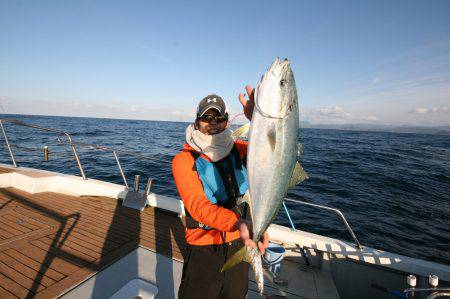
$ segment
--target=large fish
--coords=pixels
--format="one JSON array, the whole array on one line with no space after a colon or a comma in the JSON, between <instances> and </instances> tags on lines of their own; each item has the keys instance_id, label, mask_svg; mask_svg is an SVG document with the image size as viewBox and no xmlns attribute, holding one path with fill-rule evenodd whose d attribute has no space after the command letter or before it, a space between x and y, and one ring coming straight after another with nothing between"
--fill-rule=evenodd
<instances>
[{"instance_id":1,"label":"large fish","mask_svg":"<svg viewBox=\"0 0 450 299\"><path fill-rule=\"evenodd\" d=\"M276 59L264 75L255 90L255 105L249 130L247 164L249 190L243 199L249 204L252 223L253 240L257 243L277 215L285 197L289 187L294 185L305 179L306 175L297 162L298 156L300 151L298 139L299 135L299 112L296 86L290 63L287 59L283 61ZM242 260L249 262L252 266L260 293L262 293L264 282L261 258L261 254L258 249L245 247L236 253L224 267L224 269L230 268Z\"/></svg>"}]
</instances>

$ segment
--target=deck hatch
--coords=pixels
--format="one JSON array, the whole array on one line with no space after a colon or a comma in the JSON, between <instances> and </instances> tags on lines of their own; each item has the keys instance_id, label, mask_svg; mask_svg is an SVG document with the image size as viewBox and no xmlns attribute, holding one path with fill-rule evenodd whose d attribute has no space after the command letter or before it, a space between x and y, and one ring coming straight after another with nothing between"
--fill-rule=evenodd
<instances>
[{"instance_id":1,"label":"deck hatch","mask_svg":"<svg viewBox=\"0 0 450 299\"><path fill-rule=\"evenodd\" d=\"M19 247L25 243L34 240L52 233L54 227L50 225L37 220L27 215L21 214L17 209L17 205L12 207L7 207L0 210L0 251L6 250L6 249Z\"/></svg>"}]
</instances>

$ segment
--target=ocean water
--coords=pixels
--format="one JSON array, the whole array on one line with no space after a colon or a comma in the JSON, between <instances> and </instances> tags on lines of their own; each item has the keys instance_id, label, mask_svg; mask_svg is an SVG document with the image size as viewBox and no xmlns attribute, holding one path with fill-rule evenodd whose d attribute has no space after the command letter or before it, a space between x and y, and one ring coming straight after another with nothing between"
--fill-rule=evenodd
<instances>
[{"instance_id":1,"label":"ocean water","mask_svg":"<svg viewBox=\"0 0 450 299\"><path fill-rule=\"evenodd\" d=\"M301 129L300 140L303 146L301 162L311 178L289 192L288 197L337 208L343 212L359 240L364 245L426 260L450 264L450 139L448 135L436 135L346 131L318 129ZM148 176L154 179L152 191L163 195L179 197L171 174L171 159L183 146L186 123L149 121L37 116L1 115L2 118L13 118L32 124L71 132L75 141L107 146L140 153L146 157L138 157L125 154L118 154L130 187L135 174L141 175L141 191ZM79 175L79 170L68 145L57 134L5 123L9 140L12 145L18 165ZM292 203L286 203L297 228L326 236L351 240L345 227L334 213ZM78 153L87 177L123 184L112 153L78 146ZM1 135L0 146L0 163L11 163L7 149ZM290 226L285 214L281 209L275 223ZM43 148L46 144L51 152L49 162L43 162Z\"/></svg>"}]
</instances>

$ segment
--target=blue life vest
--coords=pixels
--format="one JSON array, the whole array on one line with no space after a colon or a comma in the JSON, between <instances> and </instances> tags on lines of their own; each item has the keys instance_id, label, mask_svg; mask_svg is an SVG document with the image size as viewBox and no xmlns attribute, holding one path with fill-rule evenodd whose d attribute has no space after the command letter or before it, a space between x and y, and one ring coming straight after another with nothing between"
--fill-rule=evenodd
<instances>
[{"instance_id":1,"label":"blue life vest","mask_svg":"<svg viewBox=\"0 0 450 299\"><path fill-rule=\"evenodd\" d=\"M229 172L234 171L234 176L237 187L236 193L230 197L238 197L244 195L248 188L247 172L245 166L239 155L237 148L235 145L229 155L225 158L216 162L210 162L200 156L195 160L195 164L198 175L202 183L204 191L209 201L220 206L226 206L230 196L229 192L234 187L229 184L235 182L224 182L223 177L220 172L221 170ZM228 159L230 159L233 167L233 169L229 169L230 164Z\"/></svg>"},{"instance_id":2,"label":"blue life vest","mask_svg":"<svg viewBox=\"0 0 450 299\"><path fill-rule=\"evenodd\" d=\"M245 167L246 157L242 160L235 144L229 155L223 159L216 162L211 162L201 157L199 153L191 151L195 161L195 167L207 198L212 203L235 211L245 217L246 211L246 207L237 207L236 199L244 194L248 189L248 185L247 172ZM185 209L186 215L186 224L188 228L214 229L198 222L193 219Z\"/></svg>"}]
</instances>

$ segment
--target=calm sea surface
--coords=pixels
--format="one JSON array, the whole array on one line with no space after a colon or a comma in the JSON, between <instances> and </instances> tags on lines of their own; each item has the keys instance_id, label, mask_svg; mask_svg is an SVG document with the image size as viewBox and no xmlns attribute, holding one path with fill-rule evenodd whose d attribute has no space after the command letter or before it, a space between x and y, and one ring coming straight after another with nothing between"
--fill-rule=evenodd
<instances>
[{"instance_id":1,"label":"calm sea surface","mask_svg":"<svg viewBox=\"0 0 450 299\"><path fill-rule=\"evenodd\" d=\"M300 139L304 149L301 160L305 170L310 174L310 179L289 192L288 197L340 209L345 214L361 244L413 257L450 264L450 136L441 135L405 134L376 132L361 132L317 129L302 129ZM108 146L139 152L152 158L138 158L121 154L120 159L130 185L135 174L140 174L142 183L149 177L154 178L153 192L170 196L179 197L171 173L171 159L183 146L186 123L81 118L2 115L3 118L14 118L29 123L71 132L75 141ZM16 126L7 123L5 126L19 166L32 167L79 175L79 171L67 144L59 144L55 134ZM344 226L333 213L288 203L289 210L297 228L327 236L350 240ZM87 177L123 184L111 152L79 147L78 152ZM1 135L0 163L11 163ZM49 146L51 153L49 162L43 162L43 145ZM275 222L284 225L290 225L282 210Z\"/></svg>"}]
</instances>

